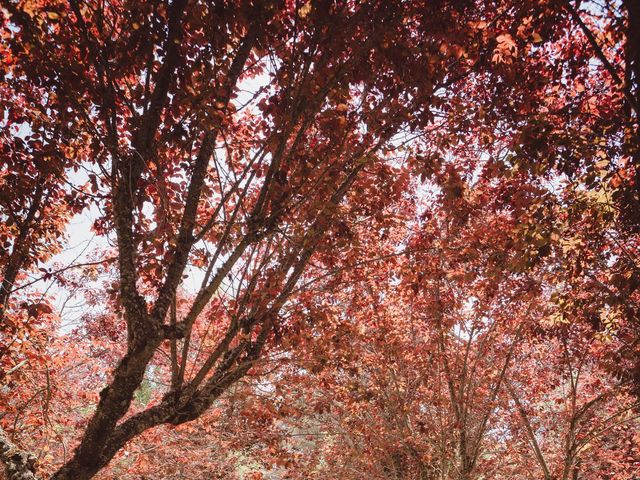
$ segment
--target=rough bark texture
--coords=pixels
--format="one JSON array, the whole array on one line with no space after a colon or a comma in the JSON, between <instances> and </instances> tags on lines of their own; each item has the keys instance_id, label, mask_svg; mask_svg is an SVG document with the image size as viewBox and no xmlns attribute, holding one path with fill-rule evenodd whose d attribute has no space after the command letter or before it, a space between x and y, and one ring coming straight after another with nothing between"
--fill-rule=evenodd
<instances>
[{"instance_id":1,"label":"rough bark texture","mask_svg":"<svg viewBox=\"0 0 640 480\"><path fill-rule=\"evenodd\" d=\"M36 469L36 457L29 453L21 450L12 442L4 431L0 427L0 458L4 464L7 480L39 480L35 473Z\"/></svg>"}]
</instances>

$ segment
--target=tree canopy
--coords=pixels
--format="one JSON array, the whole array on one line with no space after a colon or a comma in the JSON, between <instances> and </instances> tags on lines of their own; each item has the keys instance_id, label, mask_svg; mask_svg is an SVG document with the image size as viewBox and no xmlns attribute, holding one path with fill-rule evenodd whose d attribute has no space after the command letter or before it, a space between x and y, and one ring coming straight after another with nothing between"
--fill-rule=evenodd
<instances>
[{"instance_id":1,"label":"tree canopy","mask_svg":"<svg viewBox=\"0 0 640 480\"><path fill-rule=\"evenodd\" d=\"M148 0L5 0L0 7L0 455L7 480L116 478L325 479L636 479L640 474L640 264L640 7L636 0L329 0Z\"/></svg>"}]
</instances>

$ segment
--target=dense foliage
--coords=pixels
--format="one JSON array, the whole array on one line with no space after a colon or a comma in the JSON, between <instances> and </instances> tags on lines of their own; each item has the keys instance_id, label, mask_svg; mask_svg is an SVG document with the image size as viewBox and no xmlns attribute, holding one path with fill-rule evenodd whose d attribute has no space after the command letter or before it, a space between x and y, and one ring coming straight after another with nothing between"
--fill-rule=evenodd
<instances>
[{"instance_id":1,"label":"dense foliage","mask_svg":"<svg viewBox=\"0 0 640 480\"><path fill-rule=\"evenodd\" d=\"M0 7L0 456L7 480L115 478L192 479L640 479L640 126L640 6L636 0L378 0L259 0L4 0Z\"/></svg>"}]
</instances>

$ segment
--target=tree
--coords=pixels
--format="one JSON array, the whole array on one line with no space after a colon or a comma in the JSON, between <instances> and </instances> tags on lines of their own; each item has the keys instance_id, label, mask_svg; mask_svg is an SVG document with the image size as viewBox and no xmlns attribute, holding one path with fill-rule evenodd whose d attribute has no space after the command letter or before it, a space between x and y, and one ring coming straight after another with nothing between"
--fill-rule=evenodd
<instances>
[{"instance_id":1,"label":"tree","mask_svg":"<svg viewBox=\"0 0 640 480\"><path fill-rule=\"evenodd\" d=\"M517 266L524 252L505 248L519 227L511 212L501 210L497 184L480 182L466 188L465 202L458 202L459 211L442 211L441 199L423 206L422 219L413 224L414 233L406 250L367 260L355 258L351 268L303 295L286 338L295 345L295 354L270 381L277 393L268 397L269 404L282 395L288 406L272 417L286 426L270 430L264 445L280 437L276 466L287 465L276 478L468 479L473 478L633 478L637 475L640 450L634 431L638 424L638 405L628 382L615 377L605 359L622 347L624 339L604 330L593 336L588 320L560 321L547 296L546 264L524 272ZM377 251L388 252L406 232L403 221L390 229ZM268 465L269 455L258 456Z\"/></svg>"},{"instance_id":2,"label":"tree","mask_svg":"<svg viewBox=\"0 0 640 480\"><path fill-rule=\"evenodd\" d=\"M377 4L354 7L348 4L284 5L278 3L223 5L190 2L86 4L75 2L13 2L4 6L5 56L4 92L33 110L34 121L10 108L7 127L24 126L28 140L23 156L45 155L40 145L48 146L47 156L57 169L85 170L92 190L79 195L105 210L95 224L97 233L115 232L117 245L117 302L127 328L127 350L116 366L73 456L53 478L90 478L129 440L151 427L164 423L179 424L199 417L216 398L250 369L271 333L278 314L325 234L339 227L341 203L366 168L385 169L381 153L401 126L430 122L429 96L470 67L438 52L452 38L473 41L477 31L466 26L469 14L451 5L434 17L424 5ZM187 377L193 328L208 303L231 274L229 286L237 292L230 299L226 332L204 358L193 377ZM168 341L172 354L173 384L161 403L122 421L156 351ZM171 312L186 265L203 260L208 266L202 286L183 319L174 317ZM269 79L244 107L238 93L243 84L261 76ZM211 249L211 255L195 257L197 243ZM5 280L13 284L13 263L9 260ZM64 188L64 176L52 175L59 188ZM398 57L404 46L416 53ZM45 106L33 99L37 94L46 99ZM13 244L20 255L20 233Z\"/></svg>"},{"instance_id":3,"label":"tree","mask_svg":"<svg viewBox=\"0 0 640 480\"><path fill-rule=\"evenodd\" d=\"M632 4L622 15L607 6L599 19L567 2L418 1L334 2L77 1L25 0L5 2L2 9L3 161L0 180L3 225L0 230L2 369L14 388L35 371L24 369L36 351L44 363L61 327L45 292L34 290L28 276L40 267L44 278L79 286L99 274L109 278L92 298L103 310L87 316L74 335L90 341L87 357L95 356L98 341L105 341L105 358L94 358L85 383L100 391L72 456L56 463L55 479L91 479L130 441L161 425L177 426L196 420L245 376L262 372L260 360L287 341L298 296L310 282L343 271L367 233L372 250L394 223L417 221L406 214L411 176L427 178L443 193L442 211L457 229L465 229L472 206L466 184L480 169L487 182L499 182L501 207L514 210L519 225L505 248L521 255L519 264L497 263L518 272L549 266L549 284L559 284L561 276L546 259L570 234L570 225L541 221L543 212L562 210L566 199L577 214L599 203L593 193L610 186L618 215L600 215L608 230L623 232L625 246L634 246L637 167L624 159L637 153L637 54L629 34L624 38L614 27L627 21L629 33L637 19ZM70 218L85 208L92 210L95 234L112 242L113 249L103 248L76 279L67 275L74 265L53 271L44 264L61 245ZM0 431L0 454L10 478L35 478L35 462ZM555 198L543 184L565 176L576 182L563 199ZM153 401L135 402L151 379L162 385L149 394ZM636 302L635 286L615 306ZM611 251L591 265L603 266L617 254ZM636 336L631 306L626 331ZM189 291L185 281L197 277L201 287ZM617 58L626 58L625 75L618 73ZM449 346L442 341L435 342L445 359ZM591 33L602 26L609 43ZM457 418L456 436L469 435ZM365 220L373 224L367 232L356 227ZM583 202L582 189L590 193L592 202ZM460 438L463 463L470 461ZM473 432L478 444L485 427ZM583 285L579 272L569 280ZM606 305L621 296L610 292ZM603 250L593 246L591 260ZM594 57L603 68L593 69Z\"/></svg>"}]
</instances>

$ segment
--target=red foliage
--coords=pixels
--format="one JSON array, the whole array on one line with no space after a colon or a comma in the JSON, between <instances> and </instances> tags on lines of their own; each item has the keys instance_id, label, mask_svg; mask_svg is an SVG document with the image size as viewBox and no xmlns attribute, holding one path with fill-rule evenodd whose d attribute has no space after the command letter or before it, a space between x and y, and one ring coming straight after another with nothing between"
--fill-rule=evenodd
<instances>
[{"instance_id":1,"label":"red foliage","mask_svg":"<svg viewBox=\"0 0 640 480\"><path fill-rule=\"evenodd\" d=\"M154 1L8 0L0 8L0 454L8 479L168 478L469 479L475 478L634 479L640 474L637 397L640 391L639 198L640 12L634 2L494 1ZM73 246L96 242L70 258Z\"/></svg>"}]
</instances>

